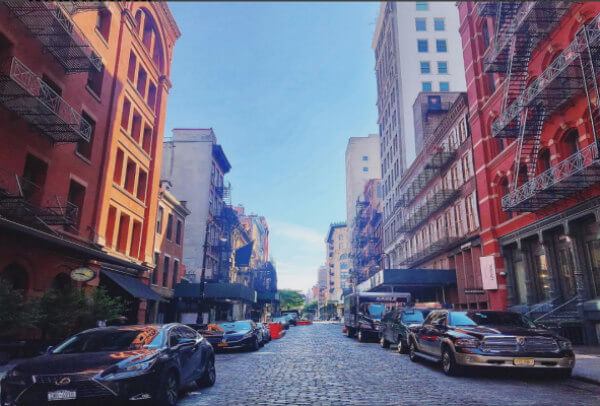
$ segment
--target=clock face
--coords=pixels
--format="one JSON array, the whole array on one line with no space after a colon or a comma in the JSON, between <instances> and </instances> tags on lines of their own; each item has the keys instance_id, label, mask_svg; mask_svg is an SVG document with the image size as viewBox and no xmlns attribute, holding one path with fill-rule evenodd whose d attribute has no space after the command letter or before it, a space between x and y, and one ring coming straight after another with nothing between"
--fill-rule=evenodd
<instances>
[{"instance_id":1,"label":"clock face","mask_svg":"<svg viewBox=\"0 0 600 406\"><path fill-rule=\"evenodd\" d=\"M78 282L86 282L91 280L95 278L96 274L96 272L89 268L81 267L83 268L77 268L72 270L70 275L72 279Z\"/></svg>"}]
</instances>

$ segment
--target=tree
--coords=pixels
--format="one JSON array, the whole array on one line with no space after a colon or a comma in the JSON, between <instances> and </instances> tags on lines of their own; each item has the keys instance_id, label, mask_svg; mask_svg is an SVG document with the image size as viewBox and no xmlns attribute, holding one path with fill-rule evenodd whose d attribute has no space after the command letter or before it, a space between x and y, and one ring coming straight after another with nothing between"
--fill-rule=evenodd
<instances>
[{"instance_id":1,"label":"tree","mask_svg":"<svg viewBox=\"0 0 600 406\"><path fill-rule=\"evenodd\" d=\"M302 312L303 316L316 314L318 306L318 301L316 300L314 300L310 302L303 308Z\"/></svg>"},{"instance_id":2,"label":"tree","mask_svg":"<svg viewBox=\"0 0 600 406\"><path fill-rule=\"evenodd\" d=\"M305 301L304 295L302 295L299 291L291 290L279 290L281 310L299 309L304 305Z\"/></svg>"},{"instance_id":3,"label":"tree","mask_svg":"<svg viewBox=\"0 0 600 406\"><path fill-rule=\"evenodd\" d=\"M0 279L0 334L4 335L8 335L15 330L21 327L27 327L29 321L25 314L26 301L22 291L13 288L12 284Z\"/></svg>"}]
</instances>

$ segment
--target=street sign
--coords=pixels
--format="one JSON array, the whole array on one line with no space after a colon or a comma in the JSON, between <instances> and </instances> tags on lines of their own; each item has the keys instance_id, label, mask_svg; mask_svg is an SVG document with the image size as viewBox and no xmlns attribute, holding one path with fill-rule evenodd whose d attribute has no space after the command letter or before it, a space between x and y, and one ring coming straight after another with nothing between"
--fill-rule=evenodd
<instances>
[{"instance_id":1,"label":"street sign","mask_svg":"<svg viewBox=\"0 0 600 406\"><path fill-rule=\"evenodd\" d=\"M488 290L494 290L498 289L497 277L496 275L495 260L493 255L480 257L480 270L481 272L483 289Z\"/></svg>"}]
</instances>

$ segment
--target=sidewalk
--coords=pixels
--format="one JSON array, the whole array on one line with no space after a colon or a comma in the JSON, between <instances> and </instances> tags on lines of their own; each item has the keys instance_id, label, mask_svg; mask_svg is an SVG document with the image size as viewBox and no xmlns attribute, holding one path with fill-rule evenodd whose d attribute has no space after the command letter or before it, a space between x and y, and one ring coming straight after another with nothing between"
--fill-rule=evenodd
<instances>
[{"instance_id":1,"label":"sidewalk","mask_svg":"<svg viewBox=\"0 0 600 406\"><path fill-rule=\"evenodd\" d=\"M600 346L574 346L574 350L576 355L576 363L573 372L573 378L600 385Z\"/></svg>"}]
</instances>

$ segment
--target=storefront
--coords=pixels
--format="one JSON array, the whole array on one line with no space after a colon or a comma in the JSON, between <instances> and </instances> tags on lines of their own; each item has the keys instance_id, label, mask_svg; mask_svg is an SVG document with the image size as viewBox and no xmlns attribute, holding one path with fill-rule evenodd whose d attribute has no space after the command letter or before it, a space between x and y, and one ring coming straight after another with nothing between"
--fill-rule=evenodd
<instances>
[{"instance_id":1,"label":"storefront","mask_svg":"<svg viewBox=\"0 0 600 406\"><path fill-rule=\"evenodd\" d=\"M509 308L526 314L533 319L555 329L577 343L598 344L600 339L600 212L598 208L600 197L580 204L505 236L500 239L506 266Z\"/></svg>"}]
</instances>

